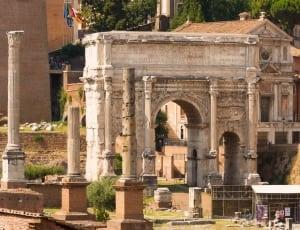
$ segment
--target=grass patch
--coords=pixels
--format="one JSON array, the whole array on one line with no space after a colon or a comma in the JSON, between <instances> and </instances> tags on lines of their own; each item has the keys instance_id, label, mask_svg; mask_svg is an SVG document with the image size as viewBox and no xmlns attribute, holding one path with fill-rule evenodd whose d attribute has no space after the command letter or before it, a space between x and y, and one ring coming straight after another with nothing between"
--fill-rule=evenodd
<instances>
[{"instance_id":1,"label":"grass patch","mask_svg":"<svg viewBox=\"0 0 300 230\"><path fill-rule=\"evenodd\" d=\"M43 213L44 211L44 215L50 217L60 209L57 208L44 208Z\"/></svg>"},{"instance_id":2,"label":"grass patch","mask_svg":"<svg viewBox=\"0 0 300 230\"><path fill-rule=\"evenodd\" d=\"M29 180L42 179L47 175L61 175L65 173L65 169L61 166L57 166L41 165L36 165L30 164L25 166L25 178Z\"/></svg>"},{"instance_id":3,"label":"grass patch","mask_svg":"<svg viewBox=\"0 0 300 230\"><path fill-rule=\"evenodd\" d=\"M158 187L165 187L169 188L170 191L174 193L188 193L189 188L188 188L187 184L186 184L181 180L168 181L158 180Z\"/></svg>"},{"instance_id":4,"label":"grass patch","mask_svg":"<svg viewBox=\"0 0 300 230\"><path fill-rule=\"evenodd\" d=\"M160 211L152 209L145 209L144 212L145 218L152 219L177 219L184 218L184 212L182 211Z\"/></svg>"}]
</instances>

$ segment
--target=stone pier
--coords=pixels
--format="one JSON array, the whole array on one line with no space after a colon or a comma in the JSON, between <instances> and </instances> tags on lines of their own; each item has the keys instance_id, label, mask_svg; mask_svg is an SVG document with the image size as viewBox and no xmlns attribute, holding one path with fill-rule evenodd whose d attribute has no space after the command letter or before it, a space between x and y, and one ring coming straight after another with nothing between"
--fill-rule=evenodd
<instances>
[{"instance_id":1,"label":"stone pier","mask_svg":"<svg viewBox=\"0 0 300 230\"><path fill-rule=\"evenodd\" d=\"M135 117L135 78L134 69L128 68L123 70L123 94L122 117L122 133L124 140L123 150L122 154L123 160L122 171L122 175L115 185L116 193L116 219L107 222L107 227L110 230L148 230L152 229L152 223L145 220L143 213L143 190L145 187L142 183L137 181L136 168L137 149Z\"/></svg>"},{"instance_id":2,"label":"stone pier","mask_svg":"<svg viewBox=\"0 0 300 230\"><path fill-rule=\"evenodd\" d=\"M67 143L68 151L68 173L66 177L62 181L62 202L61 209L55 213L53 217L60 220L83 220L92 218L87 212L87 208L86 187L89 183L80 175L80 112L79 107L74 107L70 106L68 109L68 139Z\"/></svg>"},{"instance_id":3,"label":"stone pier","mask_svg":"<svg viewBox=\"0 0 300 230\"><path fill-rule=\"evenodd\" d=\"M22 39L24 32L22 31L11 31L7 33L9 47L8 48L8 142L2 157L2 174L1 187L5 189L12 188L25 187L26 183L24 177L24 167L25 155L21 148L20 141L19 129L20 117L20 48Z\"/></svg>"}]
</instances>

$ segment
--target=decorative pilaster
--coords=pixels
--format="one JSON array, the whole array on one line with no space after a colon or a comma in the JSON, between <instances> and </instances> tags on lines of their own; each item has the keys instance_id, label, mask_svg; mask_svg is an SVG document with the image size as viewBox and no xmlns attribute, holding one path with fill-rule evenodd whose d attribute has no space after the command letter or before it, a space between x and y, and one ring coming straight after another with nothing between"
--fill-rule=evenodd
<instances>
[{"instance_id":1,"label":"decorative pilaster","mask_svg":"<svg viewBox=\"0 0 300 230\"><path fill-rule=\"evenodd\" d=\"M279 97L278 86L278 82L275 82L274 87L274 101L273 99L274 107L273 105L274 111L274 121L278 121L278 107Z\"/></svg>"},{"instance_id":2,"label":"decorative pilaster","mask_svg":"<svg viewBox=\"0 0 300 230\"><path fill-rule=\"evenodd\" d=\"M260 177L257 173L257 133L256 129L257 125L256 92L256 84L258 80L257 75L257 69L254 67L249 67L246 71L247 92L248 96L248 151L245 155L247 162L248 174L245 183L248 184L256 184L260 181Z\"/></svg>"},{"instance_id":3,"label":"decorative pilaster","mask_svg":"<svg viewBox=\"0 0 300 230\"><path fill-rule=\"evenodd\" d=\"M24 169L25 153L21 150L20 141L19 129L20 115L20 47L24 31L11 31L7 33L8 41L8 109L8 142L5 150L2 157L2 188L9 188L24 187L26 184L24 178Z\"/></svg>"},{"instance_id":4,"label":"decorative pilaster","mask_svg":"<svg viewBox=\"0 0 300 230\"><path fill-rule=\"evenodd\" d=\"M208 168L209 172L207 176L207 181L206 183L208 187L212 186L213 185L218 185L223 183L222 178L222 177L218 172L218 150L217 129L217 98L218 94L217 87L217 81L215 80L211 80L209 94L210 92L210 150L207 157L208 159Z\"/></svg>"},{"instance_id":5,"label":"decorative pilaster","mask_svg":"<svg viewBox=\"0 0 300 230\"><path fill-rule=\"evenodd\" d=\"M114 169L114 160L115 156L112 151L112 78L110 77L105 77L104 80L105 101L105 148L103 152L103 167L101 176L115 176Z\"/></svg>"},{"instance_id":6,"label":"decorative pilaster","mask_svg":"<svg viewBox=\"0 0 300 230\"><path fill-rule=\"evenodd\" d=\"M152 149L154 137L153 136L153 129L151 123L151 110L152 90L152 86L154 79L155 81L154 77L149 76L145 76L143 79L144 83L145 97L145 134L144 132L145 137L144 144L145 142L145 147L144 151L142 155L143 159L143 181L147 186L151 188L148 192L152 193L156 187L157 181L157 177L155 174L155 152L153 148Z\"/></svg>"}]
</instances>

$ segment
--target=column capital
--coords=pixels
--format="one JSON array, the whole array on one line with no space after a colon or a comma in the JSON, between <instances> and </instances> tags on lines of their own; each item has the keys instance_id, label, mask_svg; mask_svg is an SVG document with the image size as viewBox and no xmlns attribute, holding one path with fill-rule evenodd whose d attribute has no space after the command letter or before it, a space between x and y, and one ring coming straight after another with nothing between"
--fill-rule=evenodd
<instances>
[{"instance_id":1,"label":"column capital","mask_svg":"<svg viewBox=\"0 0 300 230\"><path fill-rule=\"evenodd\" d=\"M209 81L211 82L210 83L209 92L212 96L216 96L218 95L218 91L217 87L218 85L218 81L214 79Z\"/></svg>"},{"instance_id":2,"label":"column capital","mask_svg":"<svg viewBox=\"0 0 300 230\"><path fill-rule=\"evenodd\" d=\"M11 31L7 32L7 34L9 47L14 47L19 48L21 43L22 38L24 33L24 31Z\"/></svg>"},{"instance_id":3,"label":"column capital","mask_svg":"<svg viewBox=\"0 0 300 230\"><path fill-rule=\"evenodd\" d=\"M104 90L106 91L110 91L111 93L112 89L112 78L110 77L104 77Z\"/></svg>"}]
</instances>

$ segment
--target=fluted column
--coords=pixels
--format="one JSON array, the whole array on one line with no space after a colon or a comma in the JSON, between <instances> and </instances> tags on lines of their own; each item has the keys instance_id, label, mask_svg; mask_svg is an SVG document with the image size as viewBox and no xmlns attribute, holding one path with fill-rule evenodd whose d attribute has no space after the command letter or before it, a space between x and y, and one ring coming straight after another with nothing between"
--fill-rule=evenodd
<instances>
[{"instance_id":1,"label":"fluted column","mask_svg":"<svg viewBox=\"0 0 300 230\"><path fill-rule=\"evenodd\" d=\"M112 150L112 81L111 77L105 77L104 80L105 100L105 148L103 152L103 170L101 176L115 176L114 169L114 157L115 157Z\"/></svg>"},{"instance_id":2,"label":"fluted column","mask_svg":"<svg viewBox=\"0 0 300 230\"><path fill-rule=\"evenodd\" d=\"M24 31L11 31L7 33L8 41L8 109L8 140L7 145L2 157L2 188L9 188L22 187L25 185L24 178L24 166L25 154L21 151L19 131L20 115L20 47Z\"/></svg>"},{"instance_id":3,"label":"fluted column","mask_svg":"<svg viewBox=\"0 0 300 230\"><path fill-rule=\"evenodd\" d=\"M68 138L67 142L68 154L68 176L80 176L80 112L79 107L75 107L71 106L68 109Z\"/></svg>"},{"instance_id":4,"label":"fluted column","mask_svg":"<svg viewBox=\"0 0 300 230\"><path fill-rule=\"evenodd\" d=\"M248 151L246 155L247 164L248 172L246 184L255 184L260 181L260 177L257 173L257 137L256 129L257 125L256 92L257 73L257 69L253 67L249 68L247 68L246 75L247 88L248 100Z\"/></svg>"},{"instance_id":5,"label":"fluted column","mask_svg":"<svg viewBox=\"0 0 300 230\"><path fill-rule=\"evenodd\" d=\"M156 187L157 180L157 176L155 174L155 151L152 146L153 146L154 137L153 134L153 130L154 130L151 124L151 110L152 90L152 86L154 79L155 78L150 76L146 76L143 78L144 84L145 96L145 100L144 104L145 108L145 130L144 134L145 138L144 140L145 146L143 154L143 180L145 184L149 187Z\"/></svg>"}]
</instances>

